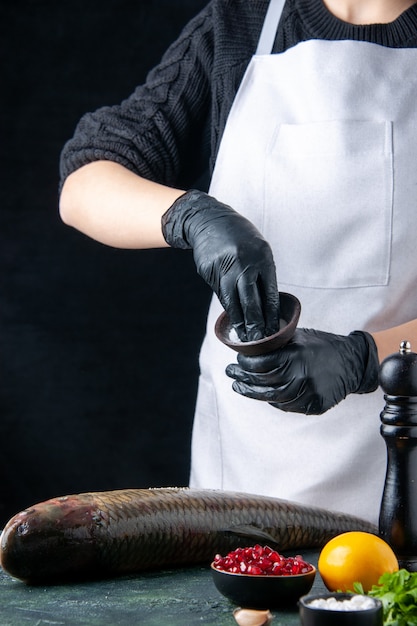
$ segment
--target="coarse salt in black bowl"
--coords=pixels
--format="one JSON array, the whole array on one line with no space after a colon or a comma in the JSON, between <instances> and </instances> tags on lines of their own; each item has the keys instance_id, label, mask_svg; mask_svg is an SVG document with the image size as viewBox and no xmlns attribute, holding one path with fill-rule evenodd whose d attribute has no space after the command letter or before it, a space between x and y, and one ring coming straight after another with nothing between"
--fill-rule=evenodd
<instances>
[{"instance_id":1,"label":"coarse salt in black bowl","mask_svg":"<svg viewBox=\"0 0 417 626\"><path fill-rule=\"evenodd\" d=\"M333 593L326 593L301 597L299 601L299 612L302 626L383 626L383 608L382 603L379 599L357 594L353 594L338 592Z\"/></svg>"}]
</instances>

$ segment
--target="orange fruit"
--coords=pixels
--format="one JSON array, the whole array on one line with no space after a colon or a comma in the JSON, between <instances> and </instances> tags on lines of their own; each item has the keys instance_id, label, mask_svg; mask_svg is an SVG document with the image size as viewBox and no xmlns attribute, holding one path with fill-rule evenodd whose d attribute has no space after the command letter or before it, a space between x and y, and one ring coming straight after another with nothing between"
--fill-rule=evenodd
<instances>
[{"instance_id":1,"label":"orange fruit","mask_svg":"<svg viewBox=\"0 0 417 626\"><path fill-rule=\"evenodd\" d=\"M380 576L387 572L391 573L399 569L398 561L392 549L384 540L377 536L366 532L353 531L340 534L329 541L323 548L319 556L318 569L325 585L329 591L353 591L353 583L360 582L365 592L369 591L374 584L378 584Z\"/></svg>"}]
</instances>

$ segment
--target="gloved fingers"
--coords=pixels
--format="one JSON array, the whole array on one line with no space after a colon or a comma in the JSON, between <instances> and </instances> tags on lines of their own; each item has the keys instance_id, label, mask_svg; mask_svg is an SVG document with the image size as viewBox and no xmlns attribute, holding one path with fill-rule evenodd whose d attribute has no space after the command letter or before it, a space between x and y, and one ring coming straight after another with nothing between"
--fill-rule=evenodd
<instances>
[{"instance_id":1,"label":"gloved fingers","mask_svg":"<svg viewBox=\"0 0 417 626\"><path fill-rule=\"evenodd\" d=\"M308 415L322 415L330 408L336 404L336 401L332 404L326 404L321 396L317 395L311 395L300 391L300 395L289 401L268 402L270 405L285 412L293 412Z\"/></svg>"},{"instance_id":2,"label":"gloved fingers","mask_svg":"<svg viewBox=\"0 0 417 626\"><path fill-rule=\"evenodd\" d=\"M223 278L217 293L218 297L223 308L226 312L232 325L238 336L239 340L243 341L247 340L246 336L245 321L240 302L239 296L234 284L229 280Z\"/></svg>"},{"instance_id":3,"label":"gloved fingers","mask_svg":"<svg viewBox=\"0 0 417 626\"><path fill-rule=\"evenodd\" d=\"M282 380L282 375L277 369L263 372L249 371L240 367L240 365L232 363L226 367L226 375L239 382L249 385L257 386L261 387L265 386L278 387L285 381Z\"/></svg>"},{"instance_id":4,"label":"gloved fingers","mask_svg":"<svg viewBox=\"0 0 417 626\"><path fill-rule=\"evenodd\" d=\"M273 271L270 271L270 277L267 288L265 288L265 282L260 275L252 276L251 268L247 268L239 277L237 283L237 288L241 307L245 324L246 338L249 341L261 339L274 333L279 330L279 319L280 315L279 306L279 295L276 283L275 268L273 265Z\"/></svg>"},{"instance_id":5,"label":"gloved fingers","mask_svg":"<svg viewBox=\"0 0 417 626\"><path fill-rule=\"evenodd\" d=\"M232 385L233 390L238 393L248 398L264 401L271 402L275 401L277 399L276 396L277 391L275 387L260 386L249 384L239 381L235 380Z\"/></svg>"},{"instance_id":6,"label":"gloved fingers","mask_svg":"<svg viewBox=\"0 0 417 626\"><path fill-rule=\"evenodd\" d=\"M280 300L276 275L275 265L267 269L258 280L258 287L263 305L263 311L265 322L265 335L268 336L277 332L280 328Z\"/></svg>"},{"instance_id":7,"label":"gloved fingers","mask_svg":"<svg viewBox=\"0 0 417 626\"><path fill-rule=\"evenodd\" d=\"M250 277L248 271L244 271L237 280L237 287L241 308L243 314L245 329L245 339L248 341L253 341L264 338L266 334L266 329L263 311L262 301L257 282L255 279Z\"/></svg>"},{"instance_id":8,"label":"gloved fingers","mask_svg":"<svg viewBox=\"0 0 417 626\"><path fill-rule=\"evenodd\" d=\"M255 355L251 356L238 353L237 360L242 369L246 370L248 372L255 372L260 373L265 372L269 372L273 370L282 369L286 368L291 356L291 350L290 346L284 346L278 350L261 355Z\"/></svg>"},{"instance_id":9,"label":"gloved fingers","mask_svg":"<svg viewBox=\"0 0 417 626\"><path fill-rule=\"evenodd\" d=\"M256 278L253 274L251 268L247 268L240 275L237 282L231 273L227 273L220 281L220 300L223 307L226 311L233 326L241 341L253 341L265 337L266 329L263 311L263 304L257 282Z\"/></svg>"},{"instance_id":10,"label":"gloved fingers","mask_svg":"<svg viewBox=\"0 0 417 626\"><path fill-rule=\"evenodd\" d=\"M231 385L234 391L248 398L267 402L272 406L285 412L292 412L307 415L321 415L330 407L325 405L320 397L316 395L311 395L307 393L306 385L302 382L296 386L291 383L282 386L278 388L274 387L266 387L246 384L241 382L236 381Z\"/></svg>"},{"instance_id":11,"label":"gloved fingers","mask_svg":"<svg viewBox=\"0 0 417 626\"><path fill-rule=\"evenodd\" d=\"M300 411L300 406L305 390L305 384L301 381L289 381L279 386L274 386L250 384L235 380L232 386L234 391L246 397L271 403L280 403L288 407L284 410Z\"/></svg>"},{"instance_id":12,"label":"gloved fingers","mask_svg":"<svg viewBox=\"0 0 417 626\"><path fill-rule=\"evenodd\" d=\"M307 415L322 415L327 409L320 403L318 399L311 400L307 400L302 397L298 397L293 400L288 401L284 402L269 402L270 405L284 412L289 412L302 414Z\"/></svg>"}]
</instances>

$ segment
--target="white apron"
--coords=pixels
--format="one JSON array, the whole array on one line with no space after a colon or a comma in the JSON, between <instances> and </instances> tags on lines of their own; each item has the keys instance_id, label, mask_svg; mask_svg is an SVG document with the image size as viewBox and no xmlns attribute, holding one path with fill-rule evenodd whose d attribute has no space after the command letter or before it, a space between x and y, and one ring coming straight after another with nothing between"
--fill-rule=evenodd
<instances>
[{"instance_id":1,"label":"white apron","mask_svg":"<svg viewBox=\"0 0 417 626\"><path fill-rule=\"evenodd\" d=\"M257 54L251 60L231 110L216 162L210 193L251 219L274 249L279 290L294 293L302 303L301 326L342 334L361 329L375 332L417 318L417 132L417 49L390 49L366 42L314 40L303 42L281 54L270 54L284 1L271 0ZM222 307L214 296L209 313L207 331L200 355L201 372L192 443L191 485L264 494L352 513L377 522L386 468L386 448L379 431L384 398L380 389L372 394L352 395L320 417L282 412L261 401L241 397L231 389L232 381L223 373L228 363L235 361L235 354L216 339L213 328Z\"/></svg>"}]
</instances>

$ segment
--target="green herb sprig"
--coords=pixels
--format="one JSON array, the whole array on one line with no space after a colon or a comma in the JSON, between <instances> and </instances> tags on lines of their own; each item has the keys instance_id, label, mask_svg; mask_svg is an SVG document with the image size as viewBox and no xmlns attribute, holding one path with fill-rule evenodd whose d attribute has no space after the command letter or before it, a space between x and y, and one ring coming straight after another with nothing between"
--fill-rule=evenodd
<instances>
[{"instance_id":1,"label":"green herb sprig","mask_svg":"<svg viewBox=\"0 0 417 626\"><path fill-rule=\"evenodd\" d=\"M381 576L377 585L373 585L372 589L366 594L365 593L361 583L354 583L354 592L371 596L380 599L383 605L384 626L417 626L417 572L411 573L404 569L398 571L393 573L386 573Z\"/></svg>"}]
</instances>

